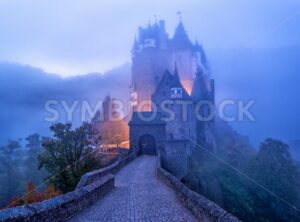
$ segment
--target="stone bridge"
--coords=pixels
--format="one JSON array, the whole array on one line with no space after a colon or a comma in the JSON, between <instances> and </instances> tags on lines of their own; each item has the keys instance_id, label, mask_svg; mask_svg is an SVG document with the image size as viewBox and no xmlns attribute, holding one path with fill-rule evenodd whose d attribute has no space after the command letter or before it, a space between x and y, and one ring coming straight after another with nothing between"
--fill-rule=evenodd
<instances>
[{"instance_id":1,"label":"stone bridge","mask_svg":"<svg viewBox=\"0 0 300 222\"><path fill-rule=\"evenodd\" d=\"M157 161L157 157L153 156L140 156L120 170L115 176L115 188L101 199L89 208L85 210L78 216L70 220L76 222L103 221L174 221L178 222L183 221L197 221L190 211L183 207L177 198L173 190L167 186L157 178L156 173Z\"/></svg>"},{"instance_id":2,"label":"stone bridge","mask_svg":"<svg viewBox=\"0 0 300 222\"><path fill-rule=\"evenodd\" d=\"M107 167L87 173L81 179L76 189L71 192L45 201L24 206L7 209L0 212L0 222L41 222L70 221L81 222L112 221L163 221L172 221L177 222L181 221L224 222L239 222L239 220L225 211L217 205L199 194L194 192L187 187L176 178L160 166L157 156L137 156L137 153L133 153L127 157L118 161Z\"/></svg>"}]
</instances>

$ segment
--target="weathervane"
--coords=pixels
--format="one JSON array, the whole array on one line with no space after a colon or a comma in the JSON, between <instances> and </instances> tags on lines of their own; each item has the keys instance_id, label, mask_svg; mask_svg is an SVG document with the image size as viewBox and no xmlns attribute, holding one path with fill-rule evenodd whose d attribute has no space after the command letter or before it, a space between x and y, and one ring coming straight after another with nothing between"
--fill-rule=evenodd
<instances>
[{"instance_id":1,"label":"weathervane","mask_svg":"<svg viewBox=\"0 0 300 222\"><path fill-rule=\"evenodd\" d=\"M177 11L176 15L177 14L179 18L180 23L182 20L182 11Z\"/></svg>"}]
</instances>

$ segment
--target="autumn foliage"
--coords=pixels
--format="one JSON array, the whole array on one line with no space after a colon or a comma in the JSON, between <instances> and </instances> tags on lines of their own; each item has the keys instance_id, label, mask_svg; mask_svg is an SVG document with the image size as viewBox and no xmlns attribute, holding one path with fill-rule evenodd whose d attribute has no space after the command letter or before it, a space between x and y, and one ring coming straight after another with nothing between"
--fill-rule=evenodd
<instances>
[{"instance_id":1,"label":"autumn foliage","mask_svg":"<svg viewBox=\"0 0 300 222\"><path fill-rule=\"evenodd\" d=\"M23 205L23 200L21 198L17 197L12 197L9 202L7 206L7 208L10 208L18 206Z\"/></svg>"},{"instance_id":2,"label":"autumn foliage","mask_svg":"<svg viewBox=\"0 0 300 222\"><path fill-rule=\"evenodd\" d=\"M63 193L55 189L56 188L52 185L48 185L44 190L40 191L38 191L37 186L33 183L31 181L27 183L27 188L24 196L22 197L12 197L7 206L7 208L10 208L23 205L25 204L26 205L34 203L43 201L57 196L62 194Z\"/></svg>"}]
</instances>

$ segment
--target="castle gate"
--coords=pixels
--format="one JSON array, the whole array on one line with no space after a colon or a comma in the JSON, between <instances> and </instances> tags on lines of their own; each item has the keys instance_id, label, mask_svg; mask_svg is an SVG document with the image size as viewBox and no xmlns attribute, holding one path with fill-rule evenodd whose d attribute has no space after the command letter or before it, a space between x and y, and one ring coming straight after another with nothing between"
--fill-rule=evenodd
<instances>
[{"instance_id":1,"label":"castle gate","mask_svg":"<svg viewBox=\"0 0 300 222\"><path fill-rule=\"evenodd\" d=\"M139 149L141 153L142 154L151 155L155 155L157 154L156 147L156 143L155 139L152 135L146 134L142 136L141 136L139 140Z\"/></svg>"},{"instance_id":2,"label":"castle gate","mask_svg":"<svg viewBox=\"0 0 300 222\"><path fill-rule=\"evenodd\" d=\"M140 118L137 112L134 112L129 123L130 148L135 150L139 150L140 154L156 155L164 148L165 142L165 134L166 136L165 127L165 123L158 118L160 117L153 116L156 118L151 119L145 118ZM148 112L142 112L142 113L143 117L151 116L154 113Z\"/></svg>"}]
</instances>

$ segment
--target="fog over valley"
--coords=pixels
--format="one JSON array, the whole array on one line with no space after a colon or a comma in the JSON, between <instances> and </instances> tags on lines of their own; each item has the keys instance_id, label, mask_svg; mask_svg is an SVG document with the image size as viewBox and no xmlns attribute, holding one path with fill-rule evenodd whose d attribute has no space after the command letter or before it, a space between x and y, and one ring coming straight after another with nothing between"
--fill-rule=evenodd
<instances>
[{"instance_id":1,"label":"fog over valley","mask_svg":"<svg viewBox=\"0 0 300 222\"><path fill-rule=\"evenodd\" d=\"M264 138L271 137L281 139L287 143L300 139L300 117L296 114L300 112L298 87L300 83L300 66L297 59L300 55L300 47L290 48L286 47L277 49L252 49L242 48L238 50L238 54L227 60L228 55L234 55L237 50L206 50L212 71L212 75L216 82L216 96L217 104L225 99L231 99L247 101L253 99L255 103L250 110L252 111L256 121L252 122L248 120L241 122L234 122L230 124L240 133L248 137L255 148ZM0 127L0 141L3 145L7 140L26 136L30 133L38 132L48 136L50 123L43 120L50 115L44 108L46 101L54 99L59 101L60 121L67 121L67 117L60 102L66 100L70 105L77 100L88 100L93 108L98 100L102 101L108 92L112 97L126 102L129 97L129 87L131 79L131 64L127 63L104 73L93 73L71 77L63 78L58 75L46 73L39 68L12 63L1 62L0 67L0 119L2 123ZM80 106L77 105L73 120L76 126L80 121ZM225 112L236 114L232 108L228 107Z\"/></svg>"}]
</instances>

